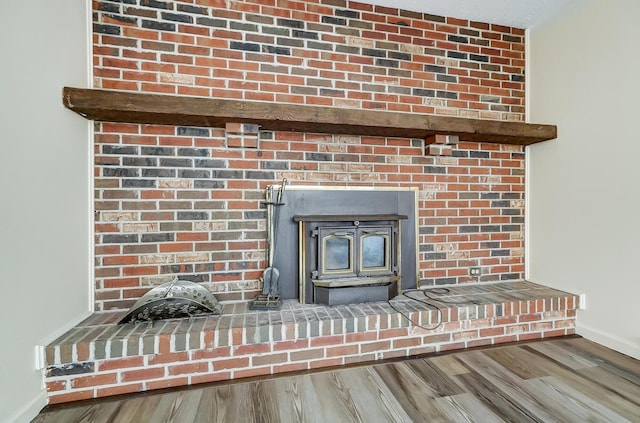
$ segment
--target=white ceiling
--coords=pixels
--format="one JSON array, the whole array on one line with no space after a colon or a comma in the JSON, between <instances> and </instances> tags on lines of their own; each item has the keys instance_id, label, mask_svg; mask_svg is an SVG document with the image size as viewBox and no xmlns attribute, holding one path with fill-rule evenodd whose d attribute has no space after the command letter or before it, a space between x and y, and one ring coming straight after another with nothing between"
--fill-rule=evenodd
<instances>
[{"instance_id":1,"label":"white ceiling","mask_svg":"<svg viewBox=\"0 0 640 423\"><path fill-rule=\"evenodd\" d=\"M559 12L575 0L356 0L364 3L432 14L476 21L520 28L530 28Z\"/></svg>"}]
</instances>

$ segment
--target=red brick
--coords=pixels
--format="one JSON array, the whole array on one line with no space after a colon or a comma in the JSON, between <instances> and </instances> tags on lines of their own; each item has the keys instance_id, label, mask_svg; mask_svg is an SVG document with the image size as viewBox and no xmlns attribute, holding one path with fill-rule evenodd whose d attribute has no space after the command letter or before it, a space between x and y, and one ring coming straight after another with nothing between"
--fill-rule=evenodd
<instances>
[{"instance_id":1,"label":"red brick","mask_svg":"<svg viewBox=\"0 0 640 423\"><path fill-rule=\"evenodd\" d=\"M312 347L332 345L343 344L344 342L344 335L335 335L331 336L316 338L312 338L310 342L310 346Z\"/></svg>"},{"instance_id":2,"label":"red brick","mask_svg":"<svg viewBox=\"0 0 640 423\"><path fill-rule=\"evenodd\" d=\"M243 345L236 347L234 347L232 352L234 356L239 356L253 354L266 353L271 351L271 345L266 343L262 343L260 344L255 344Z\"/></svg>"},{"instance_id":3,"label":"red brick","mask_svg":"<svg viewBox=\"0 0 640 423\"><path fill-rule=\"evenodd\" d=\"M193 384L213 382L218 381L231 380L231 372L215 372L217 373L212 373L201 375L197 375L191 376L191 383Z\"/></svg>"},{"instance_id":4,"label":"red brick","mask_svg":"<svg viewBox=\"0 0 640 423\"><path fill-rule=\"evenodd\" d=\"M398 328L394 329L390 329L382 330L379 333L379 339L383 339L399 337L406 336L408 335L408 328Z\"/></svg>"},{"instance_id":5,"label":"red brick","mask_svg":"<svg viewBox=\"0 0 640 423\"><path fill-rule=\"evenodd\" d=\"M153 366L153 365L180 362L186 361L190 358L187 352L180 352L178 353L163 353L154 355L148 358L148 365Z\"/></svg>"},{"instance_id":6,"label":"red brick","mask_svg":"<svg viewBox=\"0 0 640 423\"><path fill-rule=\"evenodd\" d=\"M96 367L96 371L103 372L111 370L118 370L122 369L131 368L141 367L144 365L144 361L143 357L139 356L125 358L113 359L102 362L98 362Z\"/></svg>"},{"instance_id":7,"label":"red brick","mask_svg":"<svg viewBox=\"0 0 640 423\"><path fill-rule=\"evenodd\" d=\"M96 395L97 398L115 395L119 395L123 394L139 392L143 391L144 389L142 384L138 383L138 384L121 385L113 387L98 389Z\"/></svg>"},{"instance_id":8,"label":"red brick","mask_svg":"<svg viewBox=\"0 0 640 423\"><path fill-rule=\"evenodd\" d=\"M387 350L391 349L391 341L377 341L379 342L368 343L364 343L360 344L360 352L363 353L373 352ZM328 350L327 352L327 356L331 356ZM343 355L352 354L352 353L341 354Z\"/></svg>"},{"instance_id":9,"label":"red brick","mask_svg":"<svg viewBox=\"0 0 640 423\"><path fill-rule=\"evenodd\" d=\"M288 361L288 353L275 353L277 354L260 355L252 357L251 362L252 366L260 366L281 363Z\"/></svg>"},{"instance_id":10,"label":"red brick","mask_svg":"<svg viewBox=\"0 0 640 423\"><path fill-rule=\"evenodd\" d=\"M271 374L271 370L270 367L261 367L263 368L258 368L243 370L238 370L234 371L234 378L243 378L250 377L267 375Z\"/></svg>"},{"instance_id":11,"label":"red brick","mask_svg":"<svg viewBox=\"0 0 640 423\"><path fill-rule=\"evenodd\" d=\"M334 358L332 359L315 360L308 363L310 364L310 368L313 369L327 367L339 366L343 364L343 359L341 358Z\"/></svg>"},{"instance_id":12,"label":"red brick","mask_svg":"<svg viewBox=\"0 0 640 423\"><path fill-rule=\"evenodd\" d=\"M243 357L241 358L237 358L221 360L217 360L213 361L214 371L217 371L227 369L232 369L245 368L249 366L249 357Z\"/></svg>"},{"instance_id":13,"label":"red brick","mask_svg":"<svg viewBox=\"0 0 640 423\"><path fill-rule=\"evenodd\" d=\"M304 362L299 362L301 363L296 363L281 365L277 365L273 366L273 373L282 373L296 371L307 370L309 367L308 363Z\"/></svg>"},{"instance_id":14,"label":"red brick","mask_svg":"<svg viewBox=\"0 0 640 423\"><path fill-rule=\"evenodd\" d=\"M149 390L160 389L185 386L189 384L189 381L187 377L181 377L177 378L174 378L155 381L147 382L146 385L146 389Z\"/></svg>"},{"instance_id":15,"label":"red brick","mask_svg":"<svg viewBox=\"0 0 640 423\"><path fill-rule=\"evenodd\" d=\"M326 357L344 356L358 354L358 345L346 345L342 346L332 347L327 347L326 352Z\"/></svg>"},{"instance_id":16,"label":"red brick","mask_svg":"<svg viewBox=\"0 0 640 423\"><path fill-rule=\"evenodd\" d=\"M121 378L122 382L139 381L149 380L164 377L165 373L165 369L163 366L158 368L148 368L137 370L132 370L126 371L122 373Z\"/></svg>"},{"instance_id":17,"label":"red brick","mask_svg":"<svg viewBox=\"0 0 640 423\"><path fill-rule=\"evenodd\" d=\"M273 344L273 351L288 351L295 350L304 349L309 347L309 339L301 339L294 341L289 341L277 342Z\"/></svg>"},{"instance_id":18,"label":"red brick","mask_svg":"<svg viewBox=\"0 0 640 423\"><path fill-rule=\"evenodd\" d=\"M51 392L67 390L67 381L63 380L58 380L60 381L47 381L46 384L46 391Z\"/></svg>"},{"instance_id":19,"label":"red brick","mask_svg":"<svg viewBox=\"0 0 640 423\"><path fill-rule=\"evenodd\" d=\"M56 404L77 401L93 398L93 390L87 390L83 391L78 391L69 393L57 394L48 396L48 404L53 405L51 404Z\"/></svg>"},{"instance_id":20,"label":"red brick","mask_svg":"<svg viewBox=\"0 0 640 423\"><path fill-rule=\"evenodd\" d=\"M219 347L217 348L201 350L196 350L191 352L191 359L194 360L209 359L223 357L229 357L231 354L231 347ZM210 344L210 342L205 342L205 344Z\"/></svg>"},{"instance_id":21,"label":"red brick","mask_svg":"<svg viewBox=\"0 0 640 423\"><path fill-rule=\"evenodd\" d=\"M199 362L195 363L190 363L175 365L171 365L167 366L168 374L172 376L176 375L180 375L196 373L201 373L209 371L208 363L204 362Z\"/></svg>"},{"instance_id":22,"label":"red brick","mask_svg":"<svg viewBox=\"0 0 640 423\"><path fill-rule=\"evenodd\" d=\"M109 385L117 383L117 373L108 373L106 374L101 374L89 376L82 376L71 379L71 388L76 389L92 387L96 387L100 385Z\"/></svg>"}]
</instances>

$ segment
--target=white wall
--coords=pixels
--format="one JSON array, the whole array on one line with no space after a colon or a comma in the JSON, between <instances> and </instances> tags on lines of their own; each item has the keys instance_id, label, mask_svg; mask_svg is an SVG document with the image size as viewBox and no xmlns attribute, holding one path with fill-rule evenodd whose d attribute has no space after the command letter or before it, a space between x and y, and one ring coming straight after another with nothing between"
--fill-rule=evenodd
<instances>
[{"instance_id":1,"label":"white wall","mask_svg":"<svg viewBox=\"0 0 640 423\"><path fill-rule=\"evenodd\" d=\"M564 15L528 31L529 55L528 79L530 121L558 124L558 139L529 147L527 168L528 218L527 274L530 280L578 294L587 293L586 310L578 312L578 333L629 355L640 358L640 225L640 135L637 123L640 119L640 59L638 28L640 4L637 0L580 0Z\"/></svg>"},{"instance_id":2,"label":"white wall","mask_svg":"<svg viewBox=\"0 0 640 423\"><path fill-rule=\"evenodd\" d=\"M86 87L88 83L88 2L84 0L32 0L3 2L0 18L0 136L1 147L0 164L0 287L2 297L0 311L0 421L29 421L45 404L41 372L34 370L35 345L52 341L62 330L78 322L89 311L90 283L90 159L89 122L62 107L61 92L64 85Z\"/></svg>"}]
</instances>

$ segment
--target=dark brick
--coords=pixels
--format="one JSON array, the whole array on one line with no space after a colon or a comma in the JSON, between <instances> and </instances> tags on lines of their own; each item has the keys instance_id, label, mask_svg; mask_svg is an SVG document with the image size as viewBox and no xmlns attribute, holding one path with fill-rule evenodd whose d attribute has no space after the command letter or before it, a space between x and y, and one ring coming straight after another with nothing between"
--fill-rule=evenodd
<instances>
[{"instance_id":1,"label":"dark brick","mask_svg":"<svg viewBox=\"0 0 640 423\"><path fill-rule=\"evenodd\" d=\"M178 211L177 214L177 220L208 220L209 218L209 213L207 212L183 211Z\"/></svg>"},{"instance_id":2,"label":"dark brick","mask_svg":"<svg viewBox=\"0 0 640 423\"><path fill-rule=\"evenodd\" d=\"M348 18L352 18L356 19L360 18L360 13L354 10L342 9L336 9L334 13L335 13L336 16L339 16Z\"/></svg>"},{"instance_id":3,"label":"dark brick","mask_svg":"<svg viewBox=\"0 0 640 423\"><path fill-rule=\"evenodd\" d=\"M342 90L329 89L325 88L321 88L320 90L320 94L321 96L334 97L345 97L345 92Z\"/></svg>"},{"instance_id":4,"label":"dark brick","mask_svg":"<svg viewBox=\"0 0 640 423\"><path fill-rule=\"evenodd\" d=\"M172 178L176 176L176 170L172 169L143 169L142 172L142 177L155 177Z\"/></svg>"},{"instance_id":5,"label":"dark brick","mask_svg":"<svg viewBox=\"0 0 640 423\"><path fill-rule=\"evenodd\" d=\"M148 233L146 234L142 234L141 238L141 242L167 242L174 241L175 239L175 234L173 233L154 233L150 234Z\"/></svg>"},{"instance_id":6,"label":"dark brick","mask_svg":"<svg viewBox=\"0 0 640 423\"><path fill-rule=\"evenodd\" d=\"M263 25L272 25L274 21L273 17L269 16L261 15L249 14L245 14L245 20L251 22L259 23Z\"/></svg>"},{"instance_id":7,"label":"dark brick","mask_svg":"<svg viewBox=\"0 0 640 423\"><path fill-rule=\"evenodd\" d=\"M289 29L274 27L262 27L262 32L265 34L281 36L288 36L291 34L290 33Z\"/></svg>"},{"instance_id":8,"label":"dark brick","mask_svg":"<svg viewBox=\"0 0 640 423\"><path fill-rule=\"evenodd\" d=\"M483 242L480 244L481 248L486 249L490 249L499 248L500 244L500 242L499 242L493 241L495 242Z\"/></svg>"},{"instance_id":9,"label":"dark brick","mask_svg":"<svg viewBox=\"0 0 640 423\"><path fill-rule=\"evenodd\" d=\"M187 23L193 23L193 17L188 15L178 14L166 12L162 12L161 15L162 19L176 22Z\"/></svg>"},{"instance_id":10,"label":"dark brick","mask_svg":"<svg viewBox=\"0 0 640 423\"><path fill-rule=\"evenodd\" d=\"M504 281L507 280L515 280L522 279L522 276L518 273L512 273L508 274L504 274L500 275L500 280Z\"/></svg>"},{"instance_id":11,"label":"dark brick","mask_svg":"<svg viewBox=\"0 0 640 423\"><path fill-rule=\"evenodd\" d=\"M424 70L428 72L441 73L447 74L447 70L446 67L434 65L425 64L427 65L424 65Z\"/></svg>"},{"instance_id":12,"label":"dark brick","mask_svg":"<svg viewBox=\"0 0 640 423\"><path fill-rule=\"evenodd\" d=\"M168 156L173 156L174 154L174 149L169 147L142 147L141 152L142 155L147 155Z\"/></svg>"},{"instance_id":13,"label":"dark brick","mask_svg":"<svg viewBox=\"0 0 640 423\"><path fill-rule=\"evenodd\" d=\"M452 153L452 157L463 158L465 158L469 156L469 152L464 150L453 150Z\"/></svg>"},{"instance_id":14,"label":"dark brick","mask_svg":"<svg viewBox=\"0 0 640 423\"><path fill-rule=\"evenodd\" d=\"M424 14L424 19L430 21L444 23L446 22L446 18L442 16L428 14Z\"/></svg>"},{"instance_id":15,"label":"dark brick","mask_svg":"<svg viewBox=\"0 0 640 423\"><path fill-rule=\"evenodd\" d=\"M435 95L435 90L427 89L414 88L411 93L415 96L432 97L436 96Z\"/></svg>"},{"instance_id":16,"label":"dark brick","mask_svg":"<svg viewBox=\"0 0 640 423\"><path fill-rule=\"evenodd\" d=\"M449 36L448 34L448 41L458 43L462 43L467 44L469 41L467 37L464 37L450 34Z\"/></svg>"},{"instance_id":17,"label":"dark brick","mask_svg":"<svg viewBox=\"0 0 640 423\"><path fill-rule=\"evenodd\" d=\"M519 75L513 74L511 76L511 81L518 82L524 82L525 79L523 75Z\"/></svg>"},{"instance_id":18,"label":"dark brick","mask_svg":"<svg viewBox=\"0 0 640 423\"><path fill-rule=\"evenodd\" d=\"M447 53L447 57L459 59L467 59L467 55L468 54L455 51L448 51Z\"/></svg>"},{"instance_id":19,"label":"dark brick","mask_svg":"<svg viewBox=\"0 0 640 423\"><path fill-rule=\"evenodd\" d=\"M265 171L245 171L244 174L245 179L269 180L271 180L275 179L275 176L273 172Z\"/></svg>"},{"instance_id":20,"label":"dark brick","mask_svg":"<svg viewBox=\"0 0 640 423\"><path fill-rule=\"evenodd\" d=\"M520 216L522 213L523 212L519 209L515 209L510 208L506 209L502 209L501 211L501 215L504 216Z\"/></svg>"},{"instance_id":21,"label":"dark brick","mask_svg":"<svg viewBox=\"0 0 640 423\"><path fill-rule=\"evenodd\" d=\"M194 181L194 188L197 189L224 189L225 185L224 181L216 180L198 180Z\"/></svg>"},{"instance_id":22,"label":"dark brick","mask_svg":"<svg viewBox=\"0 0 640 423\"><path fill-rule=\"evenodd\" d=\"M266 161L261 163L261 168L263 169L280 170L289 170L289 163L284 161L279 162L277 161Z\"/></svg>"},{"instance_id":23,"label":"dark brick","mask_svg":"<svg viewBox=\"0 0 640 423\"><path fill-rule=\"evenodd\" d=\"M509 256L510 254L510 250L491 250L491 256L494 257L500 257Z\"/></svg>"},{"instance_id":24,"label":"dark brick","mask_svg":"<svg viewBox=\"0 0 640 423\"><path fill-rule=\"evenodd\" d=\"M446 174L446 167L438 166L424 166L424 170L423 168L424 173L429 174Z\"/></svg>"},{"instance_id":25,"label":"dark brick","mask_svg":"<svg viewBox=\"0 0 640 423\"><path fill-rule=\"evenodd\" d=\"M503 37L502 37L504 41L516 43L522 43L522 38L518 36L515 36L504 34Z\"/></svg>"},{"instance_id":26,"label":"dark brick","mask_svg":"<svg viewBox=\"0 0 640 423\"><path fill-rule=\"evenodd\" d=\"M242 179L243 175L243 172L238 170L212 170L212 173L211 178L214 179Z\"/></svg>"},{"instance_id":27,"label":"dark brick","mask_svg":"<svg viewBox=\"0 0 640 423\"><path fill-rule=\"evenodd\" d=\"M480 228L476 225L471 225L473 226L460 226L459 229L459 233L478 233Z\"/></svg>"},{"instance_id":28,"label":"dark brick","mask_svg":"<svg viewBox=\"0 0 640 423\"><path fill-rule=\"evenodd\" d=\"M123 23L136 25L138 21L138 18L125 16L117 14L108 14L107 16L111 19L118 21Z\"/></svg>"},{"instance_id":29,"label":"dark brick","mask_svg":"<svg viewBox=\"0 0 640 423\"><path fill-rule=\"evenodd\" d=\"M139 238L137 234L129 234L125 235L119 234L103 234L102 237L102 244L127 243L137 243Z\"/></svg>"},{"instance_id":30,"label":"dark brick","mask_svg":"<svg viewBox=\"0 0 640 423\"><path fill-rule=\"evenodd\" d=\"M277 42L278 45L296 47L304 47L304 41L302 40L286 38L279 38L278 37Z\"/></svg>"},{"instance_id":31,"label":"dark brick","mask_svg":"<svg viewBox=\"0 0 640 423\"><path fill-rule=\"evenodd\" d=\"M176 27L174 23L161 22L146 20L142 20L142 27L144 28L157 30L162 31L171 31L175 32L176 31Z\"/></svg>"},{"instance_id":32,"label":"dark brick","mask_svg":"<svg viewBox=\"0 0 640 423\"><path fill-rule=\"evenodd\" d=\"M333 51L333 49L334 45L329 43L325 43L313 41L308 41L306 46L310 49L319 50L329 51Z\"/></svg>"},{"instance_id":33,"label":"dark brick","mask_svg":"<svg viewBox=\"0 0 640 423\"><path fill-rule=\"evenodd\" d=\"M502 225L502 232L520 232L521 230L521 225Z\"/></svg>"},{"instance_id":34,"label":"dark brick","mask_svg":"<svg viewBox=\"0 0 640 423\"><path fill-rule=\"evenodd\" d=\"M179 148L178 151L178 156L204 157L208 157L209 155L209 150L207 149L185 148Z\"/></svg>"},{"instance_id":35,"label":"dark brick","mask_svg":"<svg viewBox=\"0 0 640 423\"><path fill-rule=\"evenodd\" d=\"M342 45L343 44L339 44L335 46L335 51L337 52L349 54L361 54L360 48L358 47Z\"/></svg>"},{"instance_id":36,"label":"dark brick","mask_svg":"<svg viewBox=\"0 0 640 423\"><path fill-rule=\"evenodd\" d=\"M155 8L160 9L165 9L169 10L172 9L171 5L172 3L154 0L140 0L140 5L143 6Z\"/></svg>"},{"instance_id":37,"label":"dark brick","mask_svg":"<svg viewBox=\"0 0 640 423\"><path fill-rule=\"evenodd\" d=\"M139 169L132 168L106 167L101 170L104 177L122 177L126 178L131 177L137 177L139 174Z\"/></svg>"},{"instance_id":38,"label":"dark brick","mask_svg":"<svg viewBox=\"0 0 640 423\"><path fill-rule=\"evenodd\" d=\"M74 363L58 366L52 366L47 368L47 377L52 377L73 375L91 373L95 372L95 364L91 362L87 362L83 363Z\"/></svg>"},{"instance_id":39,"label":"dark brick","mask_svg":"<svg viewBox=\"0 0 640 423\"><path fill-rule=\"evenodd\" d=\"M426 254L425 255L425 259L428 260L445 260L447 257L446 253L428 253Z\"/></svg>"},{"instance_id":40,"label":"dark brick","mask_svg":"<svg viewBox=\"0 0 640 423\"><path fill-rule=\"evenodd\" d=\"M458 97L458 93L454 92L444 91L437 91L437 98L457 99Z\"/></svg>"},{"instance_id":41,"label":"dark brick","mask_svg":"<svg viewBox=\"0 0 640 423\"><path fill-rule=\"evenodd\" d=\"M299 29L304 28L304 23L303 21L287 19L278 19L277 22L278 26L293 28L295 28Z\"/></svg>"},{"instance_id":42,"label":"dark brick","mask_svg":"<svg viewBox=\"0 0 640 423\"><path fill-rule=\"evenodd\" d=\"M496 208L501 208L510 207L510 201L492 201L491 203L491 207Z\"/></svg>"},{"instance_id":43,"label":"dark brick","mask_svg":"<svg viewBox=\"0 0 640 423\"><path fill-rule=\"evenodd\" d=\"M364 29L369 30L373 28L373 24L369 22L356 20L350 20L348 26L354 28ZM339 27L338 30L340 29Z\"/></svg>"},{"instance_id":44,"label":"dark brick","mask_svg":"<svg viewBox=\"0 0 640 423\"><path fill-rule=\"evenodd\" d=\"M522 216L512 216L510 220L512 224L524 224L524 217Z\"/></svg>"},{"instance_id":45,"label":"dark brick","mask_svg":"<svg viewBox=\"0 0 640 423\"><path fill-rule=\"evenodd\" d=\"M233 21L231 22L230 23L230 29L243 31L250 32L257 32L259 27L255 24L244 23L240 22Z\"/></svg>"},{"instance_id":46,"label":"dark brick","mask_svg":"<svg viewBox=\"0 0 640 423\"><path fill-rule=\"evenodd\" d=\"M137 166L152 167L157 166L158 161L157 158L149 157L124 157L122 160L123 165L128 166Z\"/></svg>"},{"instance_id":47,"label":"dark brick","mask_svg":"<svg viewBox=\"0 0 640 423\"><path fill-rule=\"evenodd\" d=\"M268 45L270 46L263 46L263 51L271 54L286 55L291 55L291 49L287 47L282 47L272 46Z\"/></svg>"},{"instance_id":48,"label":"dark brick","mask_svg":"<svg viewBox=\"0 0 640 423\"><path fill-rule=\"evenodd\" d=\"M177 10L182 12L195 14L208 15L208 9L204 7L199 7L186 4L182 4L178 3L177 6Z\"/></svg>"},{"instance_id":49,"label":"dark brick","mask_svg":"<svg viewBox=\"0 0 640 423\"><path fill-rule=\"evenodd\" d=\"M259 211L247 211L243 213L243 219L248 220L261 220L265 218L265 212Z\"/></svg>"},{"instance_id":50,"label":"dark brick","mask_svg":"<svg viewBox=\"0 0 640 423\"><path fill-rule=\"evenodd\" d=\"M94 10L105 12L118 13L120 10L120 5L112 3L108 3L100 1L96 1L95 3L94 1Z\"/></svg>"},{"instance_id":51,"label":"dark brick","mask_svg":"<svg viewBox=\"0 0 640 423\"><path fill-rule=\"evenodd\" d=\"M102 153L105 154L126 155L129 154L134 155L138 154L138 147L134 146L125 146L115 145L103 144L102 147Z\"/></svg>"},{"instance_id":52,"label":"dark brick","mask_svg":"<svg viewBox=\"0 0 640 423\"><path fill-rule=\"evenodd\" d=\"M438 74L436 77L437 81L442 82L453 83L457 83L458 81L457 76L450 75Z\"/></svg>"},{"instance_id":53,"label":"dark brick","mask_svg":"<svg viewBox=\"0 0 640 423\"><path fill-rule=\"evenodd\" d=\"M216 19L201 17L197 17L195 22L199 25L201 25L219 28L226 28L227 26L227 21L223 19Z\"/></svg>"},{"instance_id":54,"label":"dark brick","mask_svg":"<svg viewBox=\"0 0 640 423\"><path fill-rule=\"evenodd\" d=\"M199 168L225 168L226 166L226 161L221 159L198 159L194 160L194 167Z\"/></svg>"},{"instance_id":55,"label":"dark brick","mask_svg":"<svg viewBox=\"0 0 640 423\"><path fill-rule=\"evenodd\" d=\"M347 23L346 19L333 17L331 16L322 16L322 17L321 21L324 23L334 25L346 25Z\"/></svg>"},{"instance_id":56,"label":"dark brick","mask_svg":"<svg viewBox=\"0 0 640 423\"><path fill-rule=\"evenodd\" d=\"M236 50L250 51L257 52L261 51L260 45L258 44L252 43L248 43L235 41L231 41L230 44L230 48Z\"/></svg>"},{"instance_id":57,"label":"dark brick","mask_svg":"<svg viewBox=\"0 0 640 423\"><path fill-rule=\"evenodd\" d=\"M293 30L292 32L292 36L298 38L312 39L316 40L319 39L318 33L314 32L307 31Z\"/></svg>"},{"instance_id":58,"label":"dark brick","mask_svg":"<svg viewBox=\"0 0 640 423\"><path fill-rule=\"evenodd\" d=\"M305 153L305 160L314 161L332 161L332 154L326 153Z\"/></svg>"},{"instance_id":59,"label":"dark brick","mask_svg":"<svg viewBox=\"0 0 640 423\"><path fill-rule=\"evenodd\" d=\"M482 193L481 195L481 199L496 199L500 198L500 194L498 193Z\"/></svg>"},{"instance_id":60,"label":"dark brick","mask_svg":"<svg viewBox=\"0 0 640 423\"><path fill-rule=\"evenodd\" d=\"M487 159L490 158L490 153L486 151L477 151L471 150L473 151L469 151L469 157L472 158L483 158Z\"/></svg>"},{"instance_id":61,"label":"dark brick","mask_svg":"<svg viewBox=\"0 0 640 423\"><path fill-rule=\"evenodd\" d=\"M516 200L523 199L523 194L515 192L506 192L501 194L501 198L505 200Z\"/></svg>"},{"instance_id":62,"label":"dark brick","mask_svg":"<svg viewBox=\"0 0 640 423\"><path fill-rule=\"evenodd\" d=\"M470 54L469 56L469 60L480 62L485 62L485 63L489 61L489 57L485 55Z\"/></svg>"},{"instance_id":63,"label":"dark brick","mask_svg":"<svg viewBox=\"0 0 640 423\"><path fill-rule=\"evenodd\" d=\"M411 95L411 88L407 87L395 86L389 86L388 88L388 92L391 93L405 95Z\"/></svg>"},{"instance_id":64,"label":"dark brick","mask_svg":"<svg viewBox=\"0 0 640 423\"><path fill-rule=\"evenodd\" d=\"M121 29L119 26L93 23L93 32L96 33L100 33L114 35L120 35L121 33Z\"/></svg>"},{"instance_id":65,"label":"dark brick","mask_svg":"<svg viewBox=\"0 0 640 423\"><path fill-rule=\"evenodd\" d=\"M163 158L160 162L160 166L169 167L192 167L193 165L193 161L189 159L171 158Z\"/></svg>"},{"instance_id":66,"label":"dark brick","mask_svg":"<svg viewBox=\"0 0 640 423\"><path fill-rule=\"evenodd\" d=\"M501 229L500 225L483 225L480 230L482 231L480 232L500 232L501 230Z\"/></svg>"},{"instance_id":67,"label":"dark brick","mask_svg":"<svg viewBox=\"0 0 640 423\"><path fill-rule=\"evenodd\" d=\"M459 31L460 34L473 37L478 37L480 34L480 32L476 30L472 30L467 28L460 28Z\"/></svg>"},{"instance_id":68,"label":"dark brick","mask_svg":"<svg viewBox=\"0 0 640 423\"><path fill-rule=\"evenodd\" d=\"M393 59L404 60L411 60L411 55L406 53L400 52L391 51L390 53L389 51L389 57Z\"/></svg>"},{"instance_id":69,"label":"dark brick","mask_svg":"<svg viewBox=\"0 0 640 423\"><path fill-rule=\"evenodd\" d=\"M481 65L481 69L486 71L493 72L499 72L501 71L501 67L499 65L495 65L486 63L482 63Z\"/></svg>"},{"instance_id":70,"label":"dark brick","mask_svg":"<svg viewBox=\"0 0 640 423\"><path fill-rule=\"evenodd\" d=\"M126 179L122 181L122 188L156 188L157 184L155 180L137 179Z\"/></svg>"},{"instance_id":71,"label":"dark brick","mask_svg":"<svg viewBox=\"0 0 640 423\"><path fill-rule=\"evenodd\" d=\"M457 283L456 278L450 277L448 278L436 278L435 281L435 285L449 285Z\"/></svg>"},{"instance_id":72,"label":"dark brick","mask_svg":"<svg viewBox=\"0 0 640 423\"><path fill-rule=\"evenodd\" d=\"M211 131L207 128L191 127L177 127L177 135L180 136L204 137L209 137Z\"/></svg>"},{"instance_id":73,"label":"dark brick","mask_svg":"<svg viewBox=\"0 0 640 423\"><path fill-rule=\"evenodd\" d=\"M367 56L376 57L386 57L386 53L384 50L365 48L362 49L362 54Z\"/></svg>"},{"instance_id":74,"label":"dark brick","mask_svg":"<svg viewBox=\"0 0 640 423\"><path fill-rule=\"evenodd\" d=\"M180 169L179 171L178 169L178 177L181 178L202 179L206 179L210 177L211 172L207 170Z\"/></svg>"}]
</instances>

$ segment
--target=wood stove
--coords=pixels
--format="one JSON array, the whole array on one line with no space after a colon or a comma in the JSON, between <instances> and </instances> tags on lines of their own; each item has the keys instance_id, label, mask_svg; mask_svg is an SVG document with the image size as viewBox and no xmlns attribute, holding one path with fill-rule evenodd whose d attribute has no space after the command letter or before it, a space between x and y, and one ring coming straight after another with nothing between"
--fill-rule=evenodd
<instances>
[{"instance_id":1,"label":"wood stove","mask_svg":"<svg viewBox=\"0 0 640 423\"><path fill-rule=\"evenodd\" d=\"M401 221L407 219L407 215L387 214L356 214L352 215L297 215L292 217L299 225L300 302L333 305L363 302L388 300L399 293L399 282L402 278L399 264L402 248L400 227Z\"/></svg>"}]
</instances>

